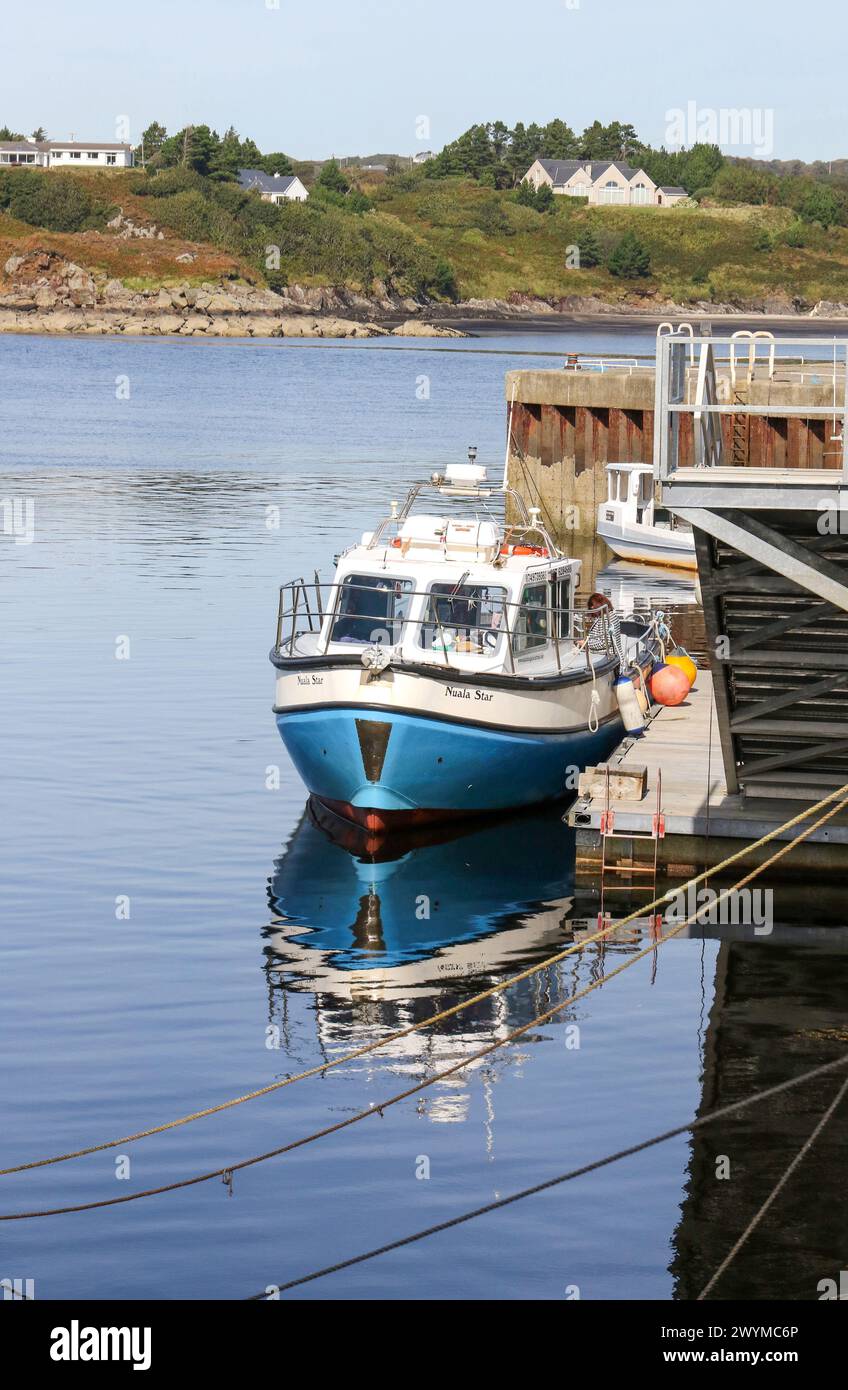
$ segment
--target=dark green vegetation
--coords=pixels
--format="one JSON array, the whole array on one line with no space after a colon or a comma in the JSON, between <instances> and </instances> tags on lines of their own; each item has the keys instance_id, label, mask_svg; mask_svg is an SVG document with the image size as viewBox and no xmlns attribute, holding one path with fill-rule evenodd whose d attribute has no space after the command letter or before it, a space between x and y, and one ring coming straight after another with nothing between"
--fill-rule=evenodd
<instances>
[{"instance_id":1,"label":"dark green vegetation","mask_svg":"<svg viewBox=\"0 0 848 1390\"><path fill-rule=\"evenodd\" d=\"M430 162L414 167L389 160L389 176L329 160L313 166L281 153L265 154L231 128L222 137L205 125L189 126L171 136L155 121L144 132L145 169L112 172L19 170L0 173L0 233L5 244L35 228L71 238L82 232L90 241L71 249L82 265L95 254L111 273L135 282L211 273L213 265L281 288L287 283L344 286L367 294L389 290L423 299L596 296L619 301L634 294L686 301L709 300L743 304L769 295L809 302L848 299L848 184L812 166L783 172L765 164L726 159L714 145L671 153L646 147L629 124L595 122L578 136L561 120L542 125L474 125ZM693 196L678 208L594 206L519 182L536 157L627 160L663 184L680 184ZM310 188L309 202L272 204L238 186L237 171L244 166L275 173L298 172ZM109 237L105 224L115 210L163 229L167 240L141 247ZM193 272L174 264L178 240L193 246ZM91 232L103 233L95 249Z\"/></svg>"},{"instance_id":2,"label":"dark green vegetation","mask_svg":"<svg viewBox=\"0 0 848 1390\"><path fill-rule=\"evenodd\" d=\"M726 160L716 145L700 145L678 152L655 150L640 141L633 126L615 121L605 126L597 120L578 135L562 120L556 119L543 126L518 123L511 129L500 121L474 125L424 166L428 178L465 175L495 188L511 188L537 158L556 159L621 160L644 169L656 183L683 186L690 194L708 186Z\"/></svg>"},{"instance_id":3,"label":"dark green vegetation","mask_svg":"<svg viewBox=\"0 0 848 1390\"><path fill-rule=\"evenodd\" d=\"M789 207L704 204L674 208L589 206L577 199L556 196L548 209L540 211L516 190L499 191L466 177L433 180L415 172L385 182L372 196L376 205L416 229L438 255L452 264L462 297L540 296L549 299L592 294L611 301L634 295L656 295L683 303L705 300L742 304L770 295L809 302L848 300L848 229L804 220Z\"/></svg>"},{"instance_id":4,"label":"dark green vegetation","mask_svg":"<svg viewBox=\"0 0 848 1390\"><path fill-rule=\"evenodd\" d=\"M458 291L450 263L432 250L414 229L385 212L374 210L369 200L335 176L341 172L326 163L307 203L272 204L232 183L207 178L185 167L168 169L139 181L134 191L151 202L150 218L175 235L192 242L206 242L248 260L275 287L294 282L335 284L370 291L378 281L400 294L454 298Z\"/></svg>"},{"instance_id":5,"label":"dark green vegetation","mask_svg":"<svg viewBox=\"0 0 848 1390\"><path fill-rule=\"evenodd\" d=\"M0 209L19 221L58 232L75 232L102 228L115 210L113 205L92 193L83 181L73 174L27 170L0 170Z\"/></svg>"},{"instance_id":6,"label":"dark green vegetation","mask_svg":"<svg viewBox=\"0 0 848 1390\"><path fill-rule=\"evenodd\" d=\"M502 121L474 125L423 167L428 178L463 176L497 189L512 188L537 158L554 159L620 160L643 169L657 184L680 186L699 201L711 199L726 205L765 205L791 207L805 220L817 222L824 226L848 224L848 180L829 174L825 165L789 166L792 172L783 173L773 165L727 159L716 145L696 144L689 149L671 152L642 143L632 125L615 121L606 126L596 120L579 135L558 118L545 126L516 124L511 130Z\"/></svg>"}]
</instances>

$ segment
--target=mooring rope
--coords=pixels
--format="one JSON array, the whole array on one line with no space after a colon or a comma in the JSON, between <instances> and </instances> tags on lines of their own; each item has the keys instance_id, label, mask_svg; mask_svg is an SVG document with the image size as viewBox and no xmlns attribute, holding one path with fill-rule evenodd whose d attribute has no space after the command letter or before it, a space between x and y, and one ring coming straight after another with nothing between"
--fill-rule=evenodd
<instances>
[{"instance_id":1,"label":"mooring rope","mask_svg":"<svg viewBox=\"0 0 848 1390\"><path fill-rule=\"evenodd\" d=\"M785 1186L792 1174L810 1151L819 1135L832 1117L848 1090L848 1079L846 1079L802 1146L785 1170L769 1194L723 1261L698 1296L697 1301L704 1301L708 1295L742 1248Z\"/></svg>"},{"instance_id":2,"label":"mooring rope","mask_svg":"<svg viewBox=\"0 0 848 1390\"><path fill-rule=\"evenodd\" d=\"M38 1209L24 1212L0 1214L0 1222L35 1219L115 1206L193 1186L219 1178L231 1186L233 1173L282 1155L340 1131L375 1114L382 1116L385 1110L451 1076L517 1039L535 1027L548 1021L645 957L697 920L697 911L614 969L510 1033L440 1072L405 1090L333 1124L267 1152L191 1177L119 1197L49 1209ZM759 865L754 866L742 879L716 896L712 905L716 906L764 872L840 811L848 802L847 794L842 802L835 805ZM645 913L645 908L616 924L617 928ZM575 948L581 950L595 938L589 938Z\"/></svg>"},{"instance_id":3,"label":"mooring rope","mask_svg":"<svg viewBox=\"0 0 848 1390\"><path fill-rule=\"evenodd\" d=\"M520 972L427 1018L336 1058L329 1059L288 1077L183 1116L107 1141L48 1157L29 1161L0 1169L0 1176L10 1175L91 1155L163 1133L235 1107L364 1057L456 1015L559 963L568 957L666 904L678 895L714 876L754 851L795 827L840 797L845 799L794 841L787 842L790 849L848 804L848 782L815 803L713 866L624 917Z\"/></svg>"},{"instance_id":4,"label":"mooring rope","mask_svg":"<svg viewBox=\"0 0 848 1390\"><path fill-rule=\"evenodd\" d=\"M840 1058L817 1067L738 1101L730 1103L664 1132L522 1190L373 1249L275 1286L273 1296L266 1290L250 1296L246 1301L274 1301L278 1294L393 1251L517 1202L637 1154L686 1133L703 1127L730 1114L848 1064L848 1053ZM841 1091L848 1089L847 1079Z\"/></svg>"}]
</instances>

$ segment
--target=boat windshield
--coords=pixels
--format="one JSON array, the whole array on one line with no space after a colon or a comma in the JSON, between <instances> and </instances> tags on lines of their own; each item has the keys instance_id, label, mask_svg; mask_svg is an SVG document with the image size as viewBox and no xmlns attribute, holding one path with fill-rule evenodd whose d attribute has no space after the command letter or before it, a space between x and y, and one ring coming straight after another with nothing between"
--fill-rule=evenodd
<instances>
[{"instance_id":1,"label":"boat windshield","mask_svg":"<svg viewBox=\"0 0 848 1390\"><path fill-rule=\"evenodd\" d=\"M431 586L421 630L420 643L426 649L483 654L493 652L497 646L500 632L507 627L504 620L506 588L479 584L436 583Z\"/></svg>"},{"instance_id":2,"label":"boat windshield","mask_svg":"<svg viewBox=\"0 0 848 1390\"><path fill-rule=\"evenodd\" d=\"M412 581L384 575L348 575L341 584L330 640L336 642L395 644L399 642L402 627L407 617L413 586Z\"/></svg>"}]
</instances>

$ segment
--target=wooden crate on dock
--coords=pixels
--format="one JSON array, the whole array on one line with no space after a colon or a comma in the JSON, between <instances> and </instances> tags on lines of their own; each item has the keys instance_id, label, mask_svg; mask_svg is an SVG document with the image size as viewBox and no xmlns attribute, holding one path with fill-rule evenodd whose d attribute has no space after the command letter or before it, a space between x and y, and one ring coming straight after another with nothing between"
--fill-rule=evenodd
<instances>
[{"instance_id":1,"label":"wooden crate on dock","mask_svg":"<svg viewBox=\"0 0 848 1390\"><path fill-rule=\"evenodd\" d=\"M632 764L609 765L609 792L610 800L640 800L645 796L647 785L647 766ZM603 763L586 769L580 775L578 785L578 796L583 797L593 797L604 798L606 794L608 764Z\"/></svg>"}]
</instances>

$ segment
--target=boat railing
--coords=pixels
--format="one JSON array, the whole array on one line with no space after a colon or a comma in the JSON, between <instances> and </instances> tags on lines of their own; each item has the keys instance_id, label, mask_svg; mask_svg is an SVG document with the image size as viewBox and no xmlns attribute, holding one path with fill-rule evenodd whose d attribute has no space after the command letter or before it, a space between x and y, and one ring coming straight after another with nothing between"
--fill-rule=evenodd
<instances>
[{"instance_id":1,"label":"boat railing","mask_svg":"<svg viewBox=\"0 0 848 1390\"><path fill-rule=\"evenodd\" d=\"M529 654L552 648L558 672L574 666L574 652L583 653L590 672L599 660L621 657L621 644L616 616L611 608L564 607L553 604L542 606L501 598L491 605L490 622L476 620L470 610L463 616L443 617L443 605L464 599L460 591L434 594L432 590L396 589L395 598L403 601L394 613L387 602L385 615L341 609L342 595L360 593L372 599L385 591L375 590L373 584L296 579L280 586L274 653L291 658L306 654L299 644L311 635L315 640L311 655L326 655L339 619L346 620L356 632L345 639L371 657L365 664L379 669L389 663L401 667L408 659L409 644L438 655L439 662L452 671L469 671L451 659L451 655L496 655L502 638L506 639L505 665L513 675L530 671ZM416 599L427 600L423 612L417 617L409 613ZM386 661L374 656L375 648L386 652Z\"/></svg>"}]
</instances>

